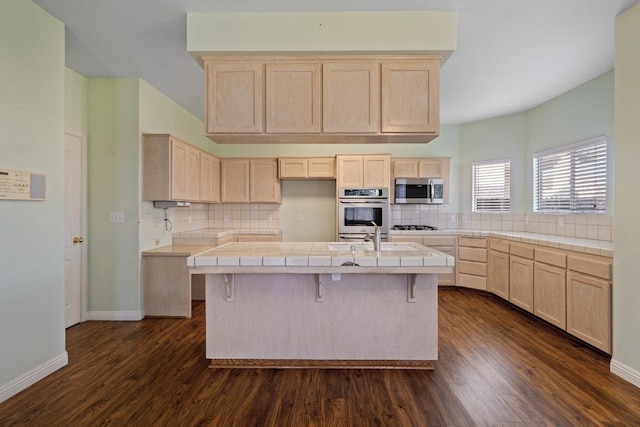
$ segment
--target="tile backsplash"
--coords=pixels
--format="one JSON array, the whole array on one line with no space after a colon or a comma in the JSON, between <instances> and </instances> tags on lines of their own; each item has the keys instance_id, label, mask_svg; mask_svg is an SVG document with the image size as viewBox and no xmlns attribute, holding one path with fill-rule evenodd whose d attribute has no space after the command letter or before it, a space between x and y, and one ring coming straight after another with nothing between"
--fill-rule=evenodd
<instances>
[{"instance_id":1,"label":"tile backsplash","mask_svg":"<svg viewBox=\"0 0 640 427\"><path fill-rule=\"evenodd\" d=\"M281 228L280 204L200 204L192 203L188 208L174 208L174 232L180 232L208 228L260 229L266 229Z\"/></svg>"},{"instance_id":2,"label":"tile backsplash","mask_svg":"<svg viewBox=\"0 0 640 427\"><path fill-rule=\"evenodd\" d=\"M553 214L519 213L496 214L464 212L442 212L441 206L429 205L390 205L391 224L415 224L436 226L440 229L463 229L529 232L606 241L613 241L613 215L603 214ZM180 232L208 228L265 229L282 228L279 204L200 204L192 203L189 208L174 208L174 232Z\"/></svg>"},{"instance_id":3,"label":"tile backsplash","mask_svg":"<svg viewBox=\"0 0 640 427\"><path fill-rule=\"evenodd\" d=\"M442 212L439 206L423 205L391 205L391 225L401 224L402 225L415 224L436 226L440 229L463 229L528 232L605 241L613 241L613 220L612 215L604 214L550 214L528 213L511 213L501 214L497 213L449 212Z\"/></svg>"}]
</instances>

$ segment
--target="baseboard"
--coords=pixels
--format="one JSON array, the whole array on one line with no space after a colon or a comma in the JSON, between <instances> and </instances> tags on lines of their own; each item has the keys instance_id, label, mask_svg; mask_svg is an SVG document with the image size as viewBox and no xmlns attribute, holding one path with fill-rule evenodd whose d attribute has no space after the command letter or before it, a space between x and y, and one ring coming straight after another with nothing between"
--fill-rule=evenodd
<instances>
[{"instance_id":1,"label":"baseboard","mask_svg":"<svg viewBox=\"0 0 640 427\"><path fill-rule=\"evenodd\" d=\"M107 321L138 321L144 319L144 314L140 311L88 311L88 320Z\"/></svg>"},{"instance_id":2,"label":"baseboard","mask_svg":"<svg viewBox=\"0 0 640 427\"><path fill-rule=\"evenodd\" d=\"M32 385L68 364L68 355L66 351L58 356L33 369L4 385L0 386L0 403L6 400Z\"/></svg>"},{"instance_id":3,"label":"baseboard","mask_svg":"<svg viewBox=\"0 0 640 427\"><path fill-rule=\"evenodd\" d=\"M610 371L634 385L640 388L640 372L613 359L612 359L610 363Z\"/></svg>"}]
</instances>

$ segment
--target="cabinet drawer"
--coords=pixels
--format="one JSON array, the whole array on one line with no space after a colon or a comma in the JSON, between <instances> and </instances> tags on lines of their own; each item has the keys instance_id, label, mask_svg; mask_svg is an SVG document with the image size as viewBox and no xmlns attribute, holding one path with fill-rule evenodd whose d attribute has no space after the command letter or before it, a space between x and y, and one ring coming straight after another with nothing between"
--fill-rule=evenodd
<instances>
[{"instance_id":1,"label":"cabinet drawer","mask_svg":"<svg viewBox=\"0 0 640 427\"><path fill-rule=\"evenodd\" d=\"M482 262L486 262L487 255L486 254L486 249L480 248L459 247L458 252L458 257L460 260L464 260Z\"/></svg>"},{"instance_id":2,"label":"cabinet drawer","mask_svg":"<svg viewBox=\"0 0 640 427\"><path fill-rule=\"evenodd\" d=\"M534 248L530 246L527 246L516 243L510 243L510 254L512 254L524 258L530 259L534 259Z\"/></svg>"},{"instance_id":3,"label":"cabinet drawer","mask_svg":"<svg viewBox=\"0 0 640 427\"><path fill-rule=\"evenodd\" d=\"M593 276L608 280L611 280L612 274L611 272L612 268L611 261L604 258L580 256L569 255L567 258L567 265L568 269L574 271Z\"/></svg>"},{"instance_id":4,"label":"cabinet drawer","mask_svg":"<svg viewBox=\"0 0 640 427\"><path fill-rule=\"evenodd\" d=\"M455 246L456 242L456 236L424 236L422 243L426 246Z\"/></svg>"},{"instance_id":5,"label":"cabinet drawer","mask_svg":"<svg viewBox=\"0 0 640 427\"><path fill-rule=\"evenodd\" d=\"M458 238L458 242L459 246L485 248L487 247L487 239L483 237L466 237L462 236Z\"/></svg>"},{"instance_id":6,"label":"cabinet drawer","mask_svg":"<svg viewBox=\"0 0 640 427\"><path fill-rule=\"evenodd\" d=\"M535 248L535 261L555 266L562 268L566 268L566 254L561 252L545 249Z\"/></svg>"},{"instance_id":7,"label":"cabinet drawer","mask_svg":"<svg viewBox=\"0 0 640 427\"><path fill-rule=\"evenodd\" d=\"M460 273L458 276L458 285L464 287L482 290L486 290L486 277L482 277L478 276L464 274Z\"/></svg>"},{"instance_id":8,"label":"cabinet drawer","mask_svg":"<svg viewBox=\"0 0 640 427\"><path fill-rule=\"evenodd\" d=\"M509 253L509 247L510 245L508 241L500 239L490 239L489 241L489 245L490 249L506 253Z\"/></svg>"},{"instance_id":9,"label":"cabinet drawer","mask_svg":"<svg viewBox=\"0 0 640 427\"><path fill-rule=\"evenodd\" d=\"M396 236L392 235L391 237L390 235L390 241L393 242L410 242L422 244L423 240L421 236L408 236L410 235Z\"/></svg>"},{"instance_id":10,"label":"cabinet drawer","mask_svg":"<svg viewBox=\"0 0 640 427\"><path fill-rule=\"evenodd\" d=\"M460 273L469 274L473 275L486 277L487 269L486 263L482 262L464 261L459 261L458 268Z\"/></svg>"}]
</instances>

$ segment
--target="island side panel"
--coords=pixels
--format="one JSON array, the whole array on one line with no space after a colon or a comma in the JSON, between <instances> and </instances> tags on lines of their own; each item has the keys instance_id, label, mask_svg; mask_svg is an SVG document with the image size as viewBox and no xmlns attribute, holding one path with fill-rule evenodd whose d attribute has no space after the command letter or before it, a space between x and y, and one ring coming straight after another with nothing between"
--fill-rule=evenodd
<instances>
[{"instance_id":1,"label":"island side panel","mask_svg":"<svg viewBox=\"0 0 640 427\"><path fill-rule=\"evenodd\" d=\"M332 281L331 274L321 274L322 303L317 301L317 274L234 274L233 302L227 301L227 290L232 276L217 274L206 274L206 357L210 359L289 359L312 360L437 360L437 274L406 275L402 274L341 274L341 281ZM407 281L415 277L415 302L409 302Z\"/></svg>"}]
</instances>

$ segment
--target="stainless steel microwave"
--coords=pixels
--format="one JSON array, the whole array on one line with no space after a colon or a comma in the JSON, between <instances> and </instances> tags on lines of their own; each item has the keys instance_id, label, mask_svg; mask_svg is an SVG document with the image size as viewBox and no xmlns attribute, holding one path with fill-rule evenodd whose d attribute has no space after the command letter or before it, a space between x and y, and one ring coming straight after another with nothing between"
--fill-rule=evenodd
<instances>
[{"instance_id":1,"label":"stainless steel microwave","mask_svg":"<svg viewBox=\"0 0 640 427\"><path fill-rule=\"evenodd\" d=\"M444 181L440 178L395 178L395 197L394 202L397 204L443 204L444 200Z\"/></svg>"}]
</instances>

